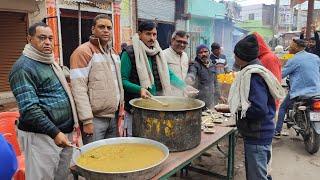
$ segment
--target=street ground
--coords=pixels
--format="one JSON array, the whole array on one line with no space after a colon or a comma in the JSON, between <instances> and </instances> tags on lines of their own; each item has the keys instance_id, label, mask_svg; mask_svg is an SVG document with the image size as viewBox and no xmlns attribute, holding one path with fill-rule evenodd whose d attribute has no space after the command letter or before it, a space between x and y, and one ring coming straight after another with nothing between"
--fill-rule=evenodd
<instances>
[{"instance_id":1,"label":"street ground","mask_svg":"<svg viewBox=\"0 0 320 180\"><path fill-rule=\"evenodd\" d=\"M305 151L303 141L301 137L296 135L294 131L285 129L289 134L289 136L282 136L281 139L273 139L273 149L272 168L271 173L274 180L320 180L320 175L319 173L320 169L320 152L313 155L311 155ZM224 173L225 175L226 171L227 160L222 153L219 152L215 146L208 152L213 155L210 157L203 157L201 162L198 161L193 164L196 164L205 167L209 170L223 174ZM243 144L243 140L240 138L238 138L237 142L235 158L235 180L245 180L245 169L244 165ZM189 175L186 177L173 177L172 179L204 180L205 179L217 180L220 178L214 178L189 171ZM227 141L221 143L222 149L227 150Z\"/></svg>"}]
</instances>

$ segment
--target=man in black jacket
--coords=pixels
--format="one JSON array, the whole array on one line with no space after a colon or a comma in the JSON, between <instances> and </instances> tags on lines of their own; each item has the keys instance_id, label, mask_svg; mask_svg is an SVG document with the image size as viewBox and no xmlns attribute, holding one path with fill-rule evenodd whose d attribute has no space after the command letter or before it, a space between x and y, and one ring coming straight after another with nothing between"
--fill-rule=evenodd
<instances>
[{"instance_id":1,"label":"man in black jacket","mask_svg":"<svg viewBox=\"0 0 320 180\"><path fill-rule=\"evenodd\" d=\"M318 32L317 33L316 29L314 25L310 26L312 27L312 31L314 32L314 37L311 37L308 41L307 46L305 50L310 53L312 53L318 55L320 58L320 40ZM306 29L304 26L301 31L300 38L300 39L304 39L304 35L306 31Z\"/></svg>"}]
</instances>

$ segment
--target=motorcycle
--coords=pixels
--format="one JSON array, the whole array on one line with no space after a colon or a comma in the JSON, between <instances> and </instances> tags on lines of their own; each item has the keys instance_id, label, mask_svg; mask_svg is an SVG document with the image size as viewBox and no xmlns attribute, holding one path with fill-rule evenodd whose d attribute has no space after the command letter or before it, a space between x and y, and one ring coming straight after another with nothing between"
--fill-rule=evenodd
<instances>
[{"instance_id":1,"label":"motorcycle","mask_svg":"<svg viewBox=\"0 0 320 180\"><path fill-rule=\"evenodd\" d=\"M288 129L293 128L297 134L297 136L302 135L304 142L306 151L311 154L318 152L320 145L320 95L315 96L307 97L298 97L291 107L288 108L285 121L287 125Z\"/></svg>"}]
</instances>

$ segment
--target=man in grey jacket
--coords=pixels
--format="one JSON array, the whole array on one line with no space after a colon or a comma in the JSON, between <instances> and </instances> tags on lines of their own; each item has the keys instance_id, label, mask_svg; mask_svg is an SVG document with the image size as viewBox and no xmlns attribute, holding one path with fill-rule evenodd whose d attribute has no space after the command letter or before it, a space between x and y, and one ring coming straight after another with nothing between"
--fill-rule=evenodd
<instances>
[{"instance_id":1,"label":"man in grey jacket","mask_svg":"<svg viewBox=\"0 0 320 180\"><path fill-rule=\"evenodd\" d=\"M217 103L218 102L214 102L215 96L220 98L220 100L225 101L225 100L220 94L220 88L217 81L216 72L215 66L209 58L209 49L207 46L203 45L199 45L197 48L196 53L197 51L197 56L195 59L194 63L189 66L188 74L187 77L186 81L187 83L192 85L199 90L199 94L198 94L197 98L205 102L206 107L209 108L213 108L211 107Z\"/></svg>"}]
</instances>

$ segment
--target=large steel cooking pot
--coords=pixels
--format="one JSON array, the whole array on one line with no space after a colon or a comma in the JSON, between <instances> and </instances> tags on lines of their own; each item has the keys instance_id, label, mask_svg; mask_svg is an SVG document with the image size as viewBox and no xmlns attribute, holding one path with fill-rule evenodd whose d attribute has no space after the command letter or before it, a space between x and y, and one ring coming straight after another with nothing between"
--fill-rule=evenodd
<instances>
[{"instance_id":1,"label":"large steel cooking pot","mask_svg":"<svg viewBox=\"0 0 320 180\"><path fill-rule=\"evenodd\" d=\"M105 139L93 142L88 144L81 147L81 153L78 150L73 153L72 159L76 166L76 170L84 177L88 180L120 180L124 179L128 180L145 179L150 179L160 172L162 168L162 163L168 158L169 154L169 149L163 144L153 140L149 139L133 137L120 137L118 138L113 138ZM77 163L77 160L81 154L89 150L93 148L99 147L103 145L118 144L122 144L124 143L131 143L146 144L153 145L157 147L162 150L165 155L161 161L154 165L146 168L133 171L117 172L104 172L92 170L82 166Z\"/></svg>"},{"instance_id":2,"label":"large steel cooking pot","mask_svg":"<svg viewBox=\"0 0 320 180\"><path fill-rule=\"evenodd\" d=\"M156 140L166 145L170 151L181 151L193 148L200 144L201 136L201 110L205 104L204 102L196 99L183 97L163 96L154 97L170 106L163 106L157 102L151 99L142 99L140 98L134 99L129 102L133 107L133 136L138 137L143 137Z\"/></svg>"}]
</instances>

